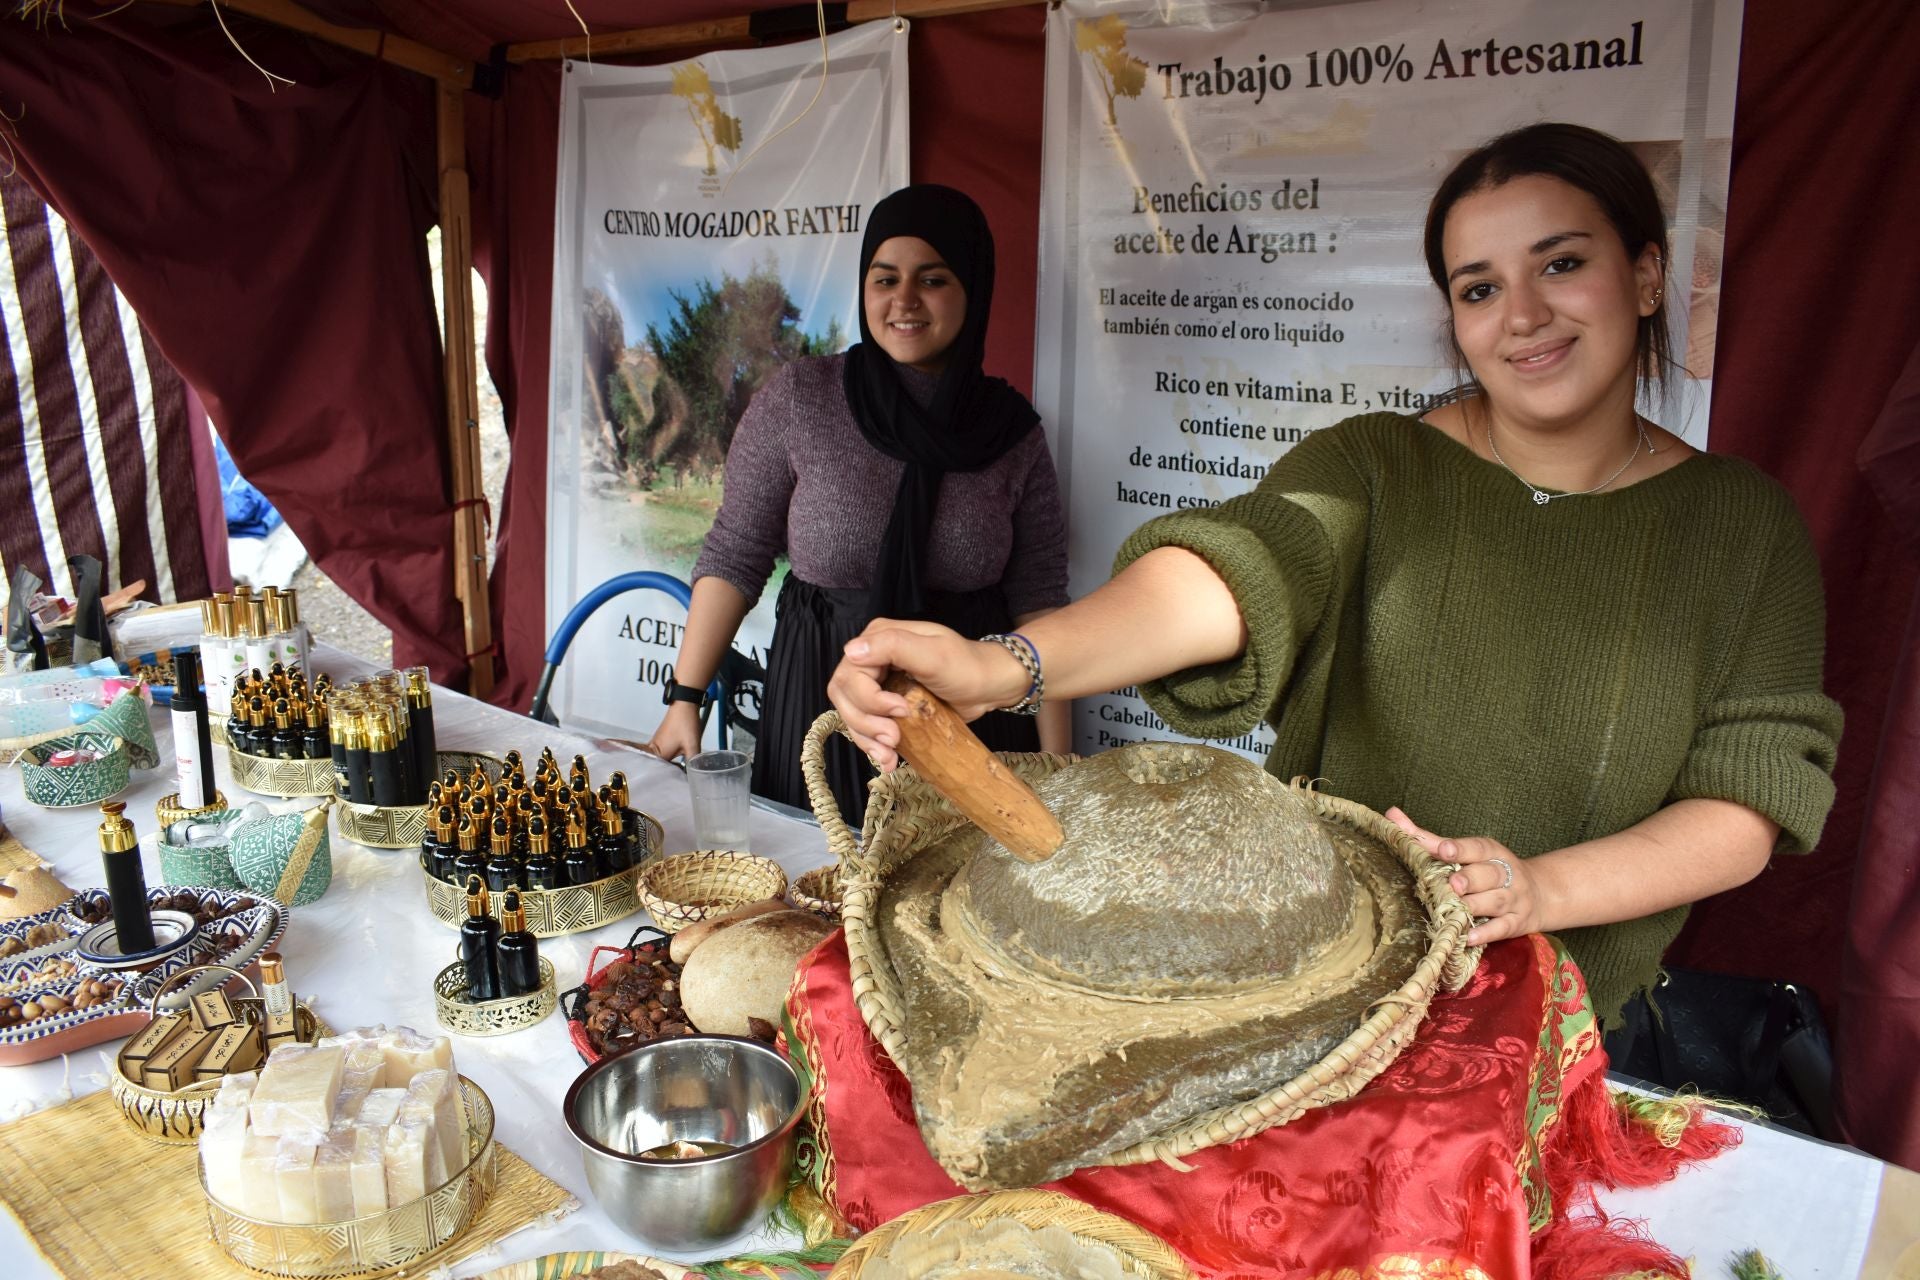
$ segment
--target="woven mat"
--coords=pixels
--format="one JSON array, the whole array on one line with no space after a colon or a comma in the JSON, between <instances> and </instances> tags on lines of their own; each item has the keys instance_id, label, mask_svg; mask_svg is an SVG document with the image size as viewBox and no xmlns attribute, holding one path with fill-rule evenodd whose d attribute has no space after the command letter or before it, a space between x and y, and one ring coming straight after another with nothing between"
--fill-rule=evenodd
<instances>
[{"instance_id":1,"label":"woven mat","mask_svg":"<svg viewBox=\"0 0 1920 1280\"><path fill-rule=\"evenodd\" d=\"M0 1198L54 1269L70 1280L112 1276L119 1280L180 1280L184 1277L248 1277L254 1274L232 1262L211 1240L194 1148L146 1142L128 1131L110 1095L105 1090L61 1106L42 1110L0 1127ZM422 1270L444 1266L483 1249L549 1215L560 1215L579 1206L570 1194L503 1146L499 1151L497 1184L474 1224Z\"/></svg>"}]
</instances>

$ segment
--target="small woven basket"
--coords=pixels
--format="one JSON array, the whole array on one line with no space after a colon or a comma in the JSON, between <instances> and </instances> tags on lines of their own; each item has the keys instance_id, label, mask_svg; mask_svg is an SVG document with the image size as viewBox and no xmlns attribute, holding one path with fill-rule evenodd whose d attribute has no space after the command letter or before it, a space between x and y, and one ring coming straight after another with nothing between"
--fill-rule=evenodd
<instances>
[{"instance_id":1,"label":"small woven basket","mask_svg":"<svg viewBox=\"0 0 1920 1280\"><path fill-rule=\"evenodd\" d=\"M1096 1164L1118 1166L1164 1161L1181 1168L1180 1157L1287 1124L1312 1109L1350 1098L1389 1066L1415 1034L1435 993L1458 990L1472 975L1482 952L1464 941L1473 924L1470 911L1448 883L1454 868L1429 856L1417 842L1384 817L1360 805L1316 791L1300 780L1292 785L1312 802L1321 818L1380 842L1406 865L1428 917L1428 949L1404 985L1378 1002L1360 1026L1308 1069L1246 1102L1222 1106L1104 1157ZM830 851L840 860L844 921L855 1004L872 1035L898 1064L908 1041L908 1005L877 925L881 891L887 878L919 852L968 823L966 818L910 767L904 766L872 782L862 838L856 839L843 820L825 780L825 741L843 728L839 715L829 710L809 730L802 749L802 770ZM1027 783L1036 784L1071 762L1072 756L1003 753L1000 758Z\"/></svg>"},{"instance_id":2,"label":"small woven basket","mask_svg":"<svg viewBox=\"0 0 1920 1280\"><path fill-rule=\"evenodd\" d=\"M980 1227L997 1220L1013 1220L1035 1231L1058 1225L1080 1240L1112 1249L1127 1274L1140 1280L1195 1280L1195 1274L1178 1253L1157 1236L1114 1215L1057 1192L1035 1189L1003 1191L939 1201L905 1213L856 1240L831 1272L831 1280L852 1280L863 1275L874 1258L882 1257L895 1241L905 1236L927 1233L958 1219Z\"/></svg>"},{"instance_id":3,"label":"small woven basket","mask_svg":"<svg viewBox=\"0 0 1920 1280\"><path fill-rule=\"evenodd\" d=\"M723 914L748 903L781 897L788 885L785 873L774 861L732 850L703 850L675 855L646 865L639 877L639 898L662 930L671 933L710 916Z\"/></svg>"},{"instance_id":4,"label":"small woven basket","mask_svg":"<svg viewBox=\"0 0 1920 1280\"><path fill-rule=\"evenodd\" d=\"M816 914L837 923L842 917L839 868L837 864L830 864L804 873L792 883L787 894L788 901L802 910Z\"/></svg>"}]
</instances>

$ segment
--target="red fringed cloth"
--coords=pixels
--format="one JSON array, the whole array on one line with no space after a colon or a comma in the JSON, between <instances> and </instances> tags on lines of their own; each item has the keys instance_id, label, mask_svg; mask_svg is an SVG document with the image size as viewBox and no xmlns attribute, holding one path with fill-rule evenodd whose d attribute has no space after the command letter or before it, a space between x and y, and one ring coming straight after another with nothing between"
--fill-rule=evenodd
<instances>
[{"instance_id":1,"label":"red fringed cloth","mask_svg":"<svg viewBox=\"0 0 1920 1280\"><path fill-rule=\"evenodd\" d=\"M1594 1185L1649 1185L1738 1141L1734 1128L1698 1118L1667 1145L1610 1102L1596 1020L1576 965L1551 938L1537 936L1492 945L1467 989L1435 1000L1413 1044L1358 1097L1240 1142L1187 1156L1188 1173L1160 1164L1083 1170L1048 1186L1152 1230L1184 1254L1199 1274L1225 1280L1284 1277L1361 1280L1371 1277L1539 1277L1574 1280L1650 1272L1686 1277L1684 1263L1627 1223L1608 1220L1591 1198ZM852 1000L844 935L836 933L803 961L788 999L786 1037L789 1055L809 1086L813 1139L801 1156L815 1187L850 1225L864 1232L919 1206L964 1193L929 1156L913 1119L909 1084L868 1032Z\"/></svg>"}]
</instances>

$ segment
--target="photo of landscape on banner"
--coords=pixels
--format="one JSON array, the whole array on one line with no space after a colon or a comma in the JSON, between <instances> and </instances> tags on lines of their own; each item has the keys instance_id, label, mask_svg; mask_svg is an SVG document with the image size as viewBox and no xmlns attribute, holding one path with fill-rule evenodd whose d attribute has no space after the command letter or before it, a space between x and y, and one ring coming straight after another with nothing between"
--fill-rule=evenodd
<instances>
[{"instance_id":1,"label":"photo of landscape on banner","mask_svg":"<svg viewBox=\"0 0 1920 1280\"><path fill-rule=\"evenodd\" d=\"M829 38L824 76L819 41L766 50L716 53L648 69L565 63L558 181L550 397L546 631L597 585L622 573L650 569L686 582L724 492L724 462L734 429L756 391L784 362L839 351L858 337L858 258L867 209L908 180L907 26L873 23ZM560 723L644 741L660 720L662 682L671 674L687 611L667 593L648 589L615 597L579 631L555 685L552 703ZM736 650L763 664L784 559L736 638Z\"/></svg>"},{"instance_id":2,"label":"photo of landscape on banner","mask_svg":"<svg viewBox=\"0 0 1920 1280\"><path fill-rule=\"evenodd\" d=\"M1461 378L1443 344L1445 303L1426 273L1421 242L1427 205L1440 179L1466 153L1504 131L1548 119L1587 125L1623 139L1649 167L1669 216L1672 349L1686 370L1645 413L1701 448L1706 442L1742 10L1737 0L1693 0L1631 11L1574 0L1493 0L1472 4L1379 0L1249 13L1249 6L1171 8L1145 0L1105 3L1070 0L1049 13L1034 397L1054 442L1069 514L1071 593L1081 597L1106 580L1118 547L1137 526L1161 513L1216 504L1252 489L1293 443L1353 415L1386 410L1416 416ZM1132 691L1075 702L1076 748L1083 752L1174 734ZM1273 736L1265 724L1226 746L1263 759Z\"/></svg>"}]
</instances>

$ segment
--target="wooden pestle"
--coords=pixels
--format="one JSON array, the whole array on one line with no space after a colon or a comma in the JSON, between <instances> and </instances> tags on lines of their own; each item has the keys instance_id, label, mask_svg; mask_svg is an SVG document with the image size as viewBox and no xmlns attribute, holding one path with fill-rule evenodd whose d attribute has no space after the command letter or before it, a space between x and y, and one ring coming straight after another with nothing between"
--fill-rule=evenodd
<instances>
[{"instance_id":1,"label":"wooden pestle","mask_svg":"<svg viewBox=\"0 0 1920 1280\"><path fill-rule=\"evenodd\" d=\"M1021 860L1043 862L1059 849L1064 836L1059 822L1033 790L988 749L949 705L905 674L895 671L888 676L883 687L907 700L910 715L900 720L899 754L962 813Z\"/></svg>"}]
</instances>

